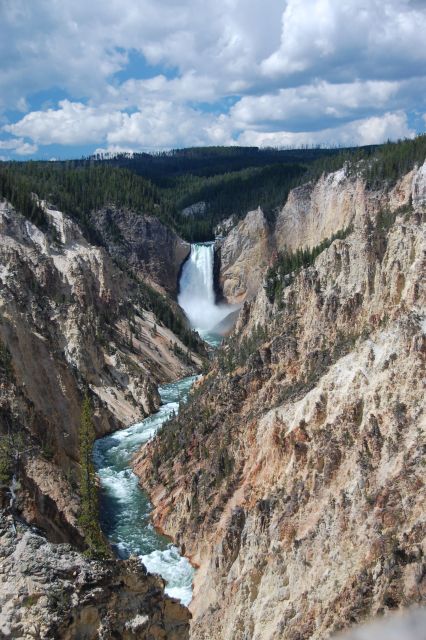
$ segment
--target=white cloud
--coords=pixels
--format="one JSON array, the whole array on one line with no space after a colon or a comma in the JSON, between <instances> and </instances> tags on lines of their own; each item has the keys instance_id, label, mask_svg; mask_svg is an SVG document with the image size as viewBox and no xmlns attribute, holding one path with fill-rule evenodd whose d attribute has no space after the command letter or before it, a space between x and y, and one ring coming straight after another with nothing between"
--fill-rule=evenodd
<instances>
[{"instance_id":1,"label":"white cloud","mask_svg":"<svg viewBox=\"0 0 426 640\"><path fill-rule=\"evenodd\" d=\"M109 110L105 107L97 108L65 100L60 102L60 108L29 113L16 123L3 127L5 131L16 136L24 137L29 138L40 145L57 144L86 144L90 142L106 142L108 151L154 148L167 148L184 145L225 144L232 144L229 121L226 117L203 113L186 105L176 105L169 101L150 100L145 102L141 110L130 114L116 110ZM13 140L8 142L8 149L16 146Z\"/></svg>"},{"instance_id":2,"label":"white cloud","mask_svg":"<svg viewBox=\"0 0 426 640\"><path fill-rule=\"evenodd\" d=\"M0 149L6 150L10 151L19 155L31 155L35 153L38 149L37 145L34 145L26 142L21 138L12 138L7 140L0 140Z\"/></svg>"},{"instance_id":3,"label":"white cloud","mask_svg":"<svg viewBox=\"0 0 426 640\"><path fill-rule=\"evenodd\" d=\"M126 115L118 111L111 112L98 108L88 107L81 103L76 103L65 100L59 103L60 109L49 109L45 111L33 111L16 123L4 126L5 131L16 136L26 137L42 145L53 144L85 144L102 140L112 128L121 126Z\"/></svg>"},{"instance_id":4,"label":"white cloud","mask_svg":"<svg viewBox=\"0 0 426 640\"><path fill-rule=\"evenodd\" d=\"M374 81L333 84L323 81L295 88L282 89L275 94L266 94L259 96L245 96L231 110L231 115L237 127L243 128L261 123L284 123L290 127L323 122L327 120L356 117L359 112L380 110L386 107L395 96L404 90L400 82Z\"/></svg>"},{"instance_id":5,"label":"white cloud","mask_svg":"<svg viewBox=\"0 0 426 640\"><path fill-rule=\"evenodd\" d=\"M273 42L279 46L281 5L275 0L252 0L248 9L244 0L218 0L214 3L207 3L203 0L186 0L177 4L171 0L90 0L74 0L70 2L53 2L49 0L4 0L0 5L0 57L3 61L0 76L0 105L14 107L25 95L54 86L64 89L76 97L98 98L103 94L112 75L126 66L129 53L135 51L145 56L149 63L178 69L179 75L207 76L223 86L241 79L241 75L251 76L262 57L272 52ZM264 27L259 30L259 19Z\"/></svg>"},{"instance_id":6,"label":"white cloud","mask_svg":"<svg viewBox=\"0 0 426 640\"><path fill-rule=\"evenodd\" d=\"M292 132L288 131L268 132L261 132L249 130L241 134L238 140L238 144L260 146L295 147L303 145L337 145L344 146L378 144L391 139L396 139L414 137L415 133L408 125L406 115L401 112L396 113L387 113L380 117L376 116L351 122L337 127L316 131L308 131Z\"/></svg>"},{"instance_id":7,"label":"white cloud","mask_svg":"<svg viewBox=\"0 0 426 640\"><path fill-rule=\"evenodd\" d=\"M237 136L238 123L226 115L206 114L183 105L177 106L169 102L153 101L145 104L142 110L130 114L118 111L107 112L104 108L98 112L92 107L86 107L82 104L63 101L60 109L28 114L19 122L6 128L9 132L28 137L40 144L62 144L100 140L106 144L95 151L105 153L128 152L145 149L169 148L186 145L192 146L209 144L228 145L236 144L265 146L332 145L374 144L393 139L413 136L414 132L408 125L406 114L400 111L356 120L336 127L310 131L263 131L258 128L246 128ZM26 145L22 137L0 143L0 148L15 149L17 153L23 153ZM31 145L27 145L28 153L32 153Z\"/></svg>"},{"instance_id":8,"label":"white cloud","mask_svg":"<svg viewBox=\"0 0 426 640\"><path fill-rule=\"evenodd\" d=\"M213 102L220 93L217 89L217 84L214 79L203 76L197 76L194 71L189 71L181 76L169 79L163 74L156 75L151 78L141 80L137 79L130 79L117 86L109 85L104 99L108 104L119 109L126 109L134 107L141 107L149 100L167 100L174 103L197 102Z\"/></svg>"},{"instance_id":9,"label":"white cloud","mask_svg":"<svg viewBox=\"0 0 426 640\"><path fill-rule=\"evenodd\" d=\"M24 156L27 155L27 156L32 155L37 152L38 148L38 146L30 143L24 142L19 143L14 150L16 154Z\"/></svg>"},{"instance_id":10,"label":"white cloud","mask_svg":"<svg viewBox=\"0 0 426 640\"><path fill-rule=\"evenodd\" d=\"M331 80L348 81L357 76L367 79L397 79L406 77L407 67L411 72L424 74L424 65L426 61L426 51L424 45L424 34L426 30L426 13L424 3L413 3L408 0L337 0L289 0L282 16L281 46L261 63L263 73L267 76L290 76L300 74L306 78L325 77Z\"/></svg>"},{"instance_id":11,"label":"white cloud","mask_svg":"<svg viewBox=\"0 0 426 640\"><path fill-rule=\"evenodd\" d=\"M69 145L92 144L107 149L138 149L203 144L232 144L238 141L250 144L291 144L315 142L346 143L412 134L405 114L426 108L426 49L423 42L426 29L426 2L419 0L264 0L182 0L177 5L175 0L104 0L61 2L50 0L3 0L0 4L0 111L10 108L27 114L2 128L3 132L17 137L13 153L32 155L39 145L54 144ZM68 92L70 98L41 107L31 110L32 95L40 90L48 97L52 88ZM117 77L135 52L159 67ZM209 102L210 110L202 109ZM292 140L280 143L271 140Z\"/></svg>"}]
</instances>

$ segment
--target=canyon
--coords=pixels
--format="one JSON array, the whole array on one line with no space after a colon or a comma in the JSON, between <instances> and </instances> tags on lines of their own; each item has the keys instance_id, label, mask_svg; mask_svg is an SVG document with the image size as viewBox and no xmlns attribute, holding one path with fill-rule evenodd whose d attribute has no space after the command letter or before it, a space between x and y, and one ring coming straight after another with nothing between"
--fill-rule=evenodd
<instances>
[{"instance_id":1,"label":"canyon","mask_svg":"<svg viewBox=\"0 0 426 640\"><path fill-rule=\"evenodd\" d=\"M206 354L201 341L193 338L194 352L181 340L192 335L178 306L162 294L172 285L173 271L169 268L169 282L165 281L156 263L162 265L164 250L171 257L177 249L175 276L185 255L185 244L156 220L150 242L155 243L155 231L159 236L157 260L151 247L149 277L144 277L147 267L135 261L132 270L115 261L116 252L88 243L80 227L68 216L43 202L50 228L43 231L15 210L6 200L0 204L0 351L2 355L0 409L3 437L11 439L19 457L13 494L13 512L28 524L14 536L11 522L5 522L4 535L11 550L12 538L17 551L6 550L6 565L1 567L2 574L0 627L3 637L68 637L77 637L87 627L87 638L111 616L121 597L129 618L144 609L154 615L131 631L121 619L122 637L164 637L164 628L177 628L166 637L185 637L189 613L176 601L164 597L164 580L145 577L136 562L120 565L111 561L105 569L66 547L52 547L50 543L70 543L84 550L84 534L78 521L80 502L78 494L79 470L79 428L83 391L90 392L96 437L113 432L137 421L157 410L161 402L157 386L198 371ZM57 616L50 605L52 571L56 575L54 589L75 600L76 616L73 623ZM16 579L11 579L23 557L31 555L33 548L42 550L28 570L19 569ZM156 304L180 330L180 338L155 313ZM116 212L122 227L134 224L134 217L126 211ZM54 552L64 569L45 565L45 558ZM72 594L73 574L88 578ZM117 599L115 592L123 582L129 585ZM2 507L7 507L10 498L3 494ZM36 536L40 529L50 542ZM116 581L117 588L108 585L110 578ZM132 252L138 254L133 239Z\"/></svg>"},{"instance_id":2,"label":"canyon","mask_svg":"<svg viewBox=\"0 0 426 640\"><path fill-rule=\"evenodd\" d=\"M143 213L111 203L90 211L86 224L44 200L37 200L47 219L45 226L35 224L4 198L0 203L0 415L2 436L12 440L16 461L13 477L0 491L0 636L10 638L137 638L149 640L321 640L352 627L355 639L359 623L385 615L385 633L396 611L425 603L424 431L424 383L426 343L425 266L426 163L417 165L393 182L371 185L361 171L342 166L294 187L274 215L258 206L243 216L224 219L216 242L190 244L152 211ZM117 557L90 558L81 521L79 426L84 395L90 398L96 441L94 451L101 498L101 523ZM194 567L193 599L190 603L192 570L167 583L153 570L181 571L187 558ZM423 624L414 610L412 627Z\"/></svg>"},{"instance_id":3,"label":"canyon","mask_svg":"<svg viewBox=\"0 0 426 640\"><path fill-rule=\"evenodd\" d=\"M424 465L425 246L426 165L421 166L401 178L392 188L369 189L362 177L347 176L344 169L292 191L270 232L260 209L251 213L220 241L222 289L228 302L245 300L233 333L218 354L212 370L197 383L192 398L163 432L137 455L133 466L154 502L154 523L173 538L196 566L191 637L198 640L256 640L322 638L365 619L410 604L424 602ZM319 254L310 266L285 276L271 301L262 285L253 295L254 263L264 275L272 251L310 249L341 229L346 231Z\"/></svg>"}]
</instances>

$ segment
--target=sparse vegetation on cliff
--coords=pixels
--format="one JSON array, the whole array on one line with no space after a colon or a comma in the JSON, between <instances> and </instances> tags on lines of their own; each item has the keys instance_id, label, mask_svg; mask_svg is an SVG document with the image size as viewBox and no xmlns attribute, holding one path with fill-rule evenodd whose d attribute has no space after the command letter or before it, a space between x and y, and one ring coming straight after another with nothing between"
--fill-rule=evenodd
<instances>
[{"instance_id":1,"label":"sparse vegetation on cliff","mask_svg":"<svg viewBox=\"0 0 426 640\"><path fill-rule=\"evenodd\" d=\"M294 252L284 252L280 253L277 260L274 265L269 268L266 275L265 289L268 300L272 303L279 299L283 289L291 284L294 278L294 274L300 270L313 264L316 258L336 240L343 240L354 230L350 224L347 228L337 232L329 238L324 240L318 245L311 249L299 249Z\"/></svg>"},{"instance_id":2,"label":"sparse vegetation on cliff","mask_svg":"<svg viewBox=\"0 0 426 640\"><path fill-rule=\"evenodd\" d=\"M9 437L8 434L0 434L0 486L8 486L12 473L12 466L13 462L11 453Z\"/></svg>"},{"instance_id":3,"label":"sparse vegetation on cliff","mask_svg":"<svg viewBox=\"0 0 426 640\"><path fill-rule=\"evenodd\" d=\"M11 440L12 436L12 431L10 421L10 416L8 411L6 412L4 407L0 407L0 418L1 422L0 427L0 485L8 486L12 474L13 464L13 444ZM11 358L10 352L0 339L0 387L6 389L6 385L9 385L13 376Z\"/></svg>"},{"instance_id":4,"label":"sparse vegetation on cliff","mask_svg":"<svg viewBox=\"0 0 426 640\"><path fill-rule=\"evenodd\" d=\"M422 134L412 139L407 139L396 142L389 142L378 147L370 161L366 162L364 165L362 174L366 181L368 188L374 189L392 186L401 178L416 166L420 166L425 161L426 155L426 134Z\"/></svg>"},{"instance_id":5,"label":"sparse vegetation on cliff","mask_svg":"<svg viewBox=\"0 0 426 640\"><path fill-rule=\"evenodd\" d=\"M263 637L266 618L270 637L325 637L349 623L358 623L366 617L422 601L423 528L421 518L422 456L420 434L423 405L421 362L424 349L423 289L424 233L421 225L426 192L423 169L391 191L391 176L378 194L352 179L320 180L311 209L323 223L326 215L354 223L312 250L281 255L269 274L270 298L274 305L266 303L264 290L244 304L234 335L220 348L215 364L177 415L136 458L135 469L151 492L155 523L179 542L190 557L199 559L202 566L196 578L193 635L221 640L240 634ZM307 210L308 189L294 191L295 220ZM323 250L327 253L310 267ZM337 210L343 202L345 217Z\"/></svg>"},{"instance_id":6,"label":"sparse vegetation on cliff","mask_svg":"<svg viewBox=\"0 0 426 640\"><path fill-rule=\"evenodd\" d=\"M217 358L220 369L225 372L230 372L239 366L246 364L249 357L267 340L268 335L267 326L258 324L249 335L239 339L238 335L232 335L226 339L222 347L217 354Z\"/></svg>"},{"instance_id":7,"label":"sparse vegetation on cliff","mask_svg":"<svg viewBox=\"0 0 426 640\"><path fill-rule=\"evenodd\" d=\"M330 173L344 167L348 175L357 175L365 180L368 188L374 189L393 186L401 177L424 162L426 155L426 134L421 134L412 139L405 139L380 145L375 145L357 148L343 149L334 154L325 155L317 159L309 165L303 180L316 181L321 175Z\"/></svg>"},{"instance_id":8,"label":"sparse vegetation on cliff","mask_svg":"<svg viewBox=\"0 0 426 640\"><path fill-rule=\"evenodd\" d=\"M92 450L95 436L90 399L86 393L83 401L79 434L80 489L81 506L79 519L79 523L83 531L89 554L96 557L108 557L110 554L101 531L99 521L99 506L95 467L92 458Z\"/></svg>"},{"instance_id":9,"label":"sparse vegetation on cliff","mask_svg":"<svg viewBox=\"0 0 426 640\"><path fill-rule=\"evenodd\" d=\"M24 176L15 173L8 170L7 165L0 165L0 197L7 200L19 211L32 222L37 226L44 230L48 228L48 223L46 215L42 208L38 204L31 194L31 190Z\"/></svg>"},{"instance_id":10,"label":"sparse vegetation on cliff","mask_svg":"<svg viewBox=\"0 0 426 640\"><path fill-rule=\"evenodd\" d=\"M10 352L6 345L5 345L0 338L0 382L4 383L11 380L13 376L12 364L12 360Z\"/></svg>"},{"instance_id":11,"label":"sparse vegetation on cliff","mask_svg":"<svg viewBox=\"0 0 426 640\"><path fill-rule=\"evenodd\" d=\"M140 301L144 307L152 311L158 319L161 322L180 338L185 345L191 350L205 355L205 348L197 333L188 326L184 320L182 314L178 315L179 311L174 311L170 303L165 296L156 291L147 284L139 281L138 285Z\"/></svg>"}]
</instances>

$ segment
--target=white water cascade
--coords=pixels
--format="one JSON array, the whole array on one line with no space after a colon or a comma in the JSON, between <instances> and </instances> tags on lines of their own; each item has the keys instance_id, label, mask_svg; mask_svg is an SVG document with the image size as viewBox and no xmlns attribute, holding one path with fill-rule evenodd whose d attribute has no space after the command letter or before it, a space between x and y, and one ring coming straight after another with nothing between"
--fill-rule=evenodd
<instances>
[{"instance_id":1,"label":"white water cascade","mask_svg":"<svg viewBox=\"0 0 426 640\"><path fill-rule=\"evenodd\" d=\"M178 302L186 314L192 326L202 334L213 330L235 308L225 304L216 306L213 275L214 243L191 244L191 253L183 267L180 282L180 292L178 298Z\"/></svg>"}]
</instances>

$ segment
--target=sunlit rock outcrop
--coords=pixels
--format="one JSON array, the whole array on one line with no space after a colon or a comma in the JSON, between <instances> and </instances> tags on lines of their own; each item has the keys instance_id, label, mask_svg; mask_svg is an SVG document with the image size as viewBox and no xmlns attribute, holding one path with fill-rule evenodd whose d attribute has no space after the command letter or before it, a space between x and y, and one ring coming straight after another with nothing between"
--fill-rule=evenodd
<instances>
[{"instance_id":1,"label":"sunlit rock outcrop","mask_svg":"<svg viewBox=\"0 0 426 640\"><path fill-rule=\"evenodd\" d=\"M143 566L135 559L124 561L111 560L102 562L90 560L64 544L54 545L21 524L15 526L11 518L0 513L0 634L2 638L18 639L43 639L60 638L65 640L79 638L94 640L101 638L122 638L128 640L186 640L189 636L189 612L179 602L164 595L164 582L160 577L147 574Z\"/></svg>"},{"instance_id":2,"label":"sunlit rock outcrop","mask_svg":"<svg viewBox=\"0 0 426 640\"><path fill-rule=\"evenodd\" d=\"M231 304L240 304L247 298L252 297L259 288L263 279L264 273L271 259L271 241L269 227L263 211L259 208L248 213L245 218L235 226L231 230L219 244L218 249L220 257L220 267L219 286L226 301Z\"/></svg>"}]
</instances>

